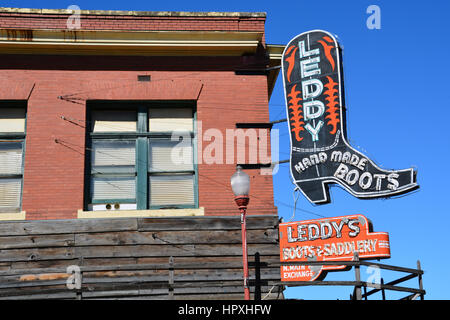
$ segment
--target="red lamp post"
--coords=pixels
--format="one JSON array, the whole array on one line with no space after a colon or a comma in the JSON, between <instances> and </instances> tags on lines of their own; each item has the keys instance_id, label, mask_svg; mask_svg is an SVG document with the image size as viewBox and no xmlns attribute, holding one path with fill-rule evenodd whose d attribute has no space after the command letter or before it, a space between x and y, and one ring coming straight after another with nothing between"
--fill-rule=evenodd
<instances>
[{"instance_id":1,"label":"red lamp post","mask_svg":"<svg viewBox=\"0 0 450 320\"><path fill-rule=\"evenodd\" d=\"M236 171L231 178L231 185L233 192L235 196L235 201L238 206L240 213L241 217L242 243L243 259L244 281L244 296L245 300L250 300L249 280L248 259L247 243L246 230L246 212L249 201L250 178L244 171L243 173L241 166L237 166Z\"/></svg>"}]
</instances>

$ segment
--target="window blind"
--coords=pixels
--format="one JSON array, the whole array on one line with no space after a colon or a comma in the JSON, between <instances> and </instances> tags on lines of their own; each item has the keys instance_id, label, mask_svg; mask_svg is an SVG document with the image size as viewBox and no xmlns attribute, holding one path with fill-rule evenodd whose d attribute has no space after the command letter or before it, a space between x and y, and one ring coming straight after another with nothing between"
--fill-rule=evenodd
<instances>
[{"instance_id":1,"label":"window blind","mask_svg":"<svg viewBox=\"0 0 450 320\"><path fill-rule=\"evenodd\" d=\"M92 142L92 152L91 163L94 168L98 167L107 166L135 166L135 161L136 145L135 141L106 141L98 140Z\"/></svg>"},{"instance_id":2,"label":"window blind","mask_svg":"<svg viewBox=\"0 0 450 320\"><path fill-rule=\"evenodd\" d=\"M149 108L149 132L164 132L183 131L181 132L189 131L193 131L193 113L191 108Z\"/></svg>"},{"instance_id":3,"label":"window blind","mask_svg":"<svg viewBox=\"0 0 450 320\"><path fill-rule=\"evenodd\" d=\"M0 179L0 208L20 208L21 184L21 179Z\"/></svg>"},{"instance_id":4,"label":"window blind","mask_svg":"<svg viewBox=\"0 0 450 320\"><path fill-rule=\"evenodd\" d=\"M136 111L107 110L94 110L91 114L91 132L136 132L137 125L137 115Z\"/></svg>"},{"instance_id":5,"label":"window blind","mask_svg":"<svg viewBox=\"0 0 450 320\"><path fill-rule=\"evenodd\" d=\"M0 174L22 174L22 142L0 142Z\"/></svg>"},{"instance_id":6,"label":"window blind","mask_svg":"<svg viewBox=\"0 0 450 320\"><path fill-rule=\"evenodd\" d=\"M25 108L0 108L0 132L8 133L15 132L25 132Z\"/></svg>"},{"instance_id":7,"label":"window blind","mask_svg":"<svg viewBox=\"0 0 450 320\"><path fill-rule=\"evenodd\" d=\"M149 180L150 190L150 206L190 205L195 205L194 194L194 175L171 175L169 176L150 176Z\"/></svg>"},{"instance_id":8,"label":"window blind","mask_svg":"<svg viewBox=\"0 0 450 320\"><path fill-rule=\"evenodd\" d=\"M91 177L91 196L93 200L105 200L112 199L120 201L120 199L135 199L136 195L135 182L135 177Z\"/></svg>"},{"instance_id":9,"label":"window blind","mask_svg":"<svg viewBox=\"0 0 450 320\"><path fill-rule=\"evenodd\" d=\"M167 140L156 140L150 142L149 151L149 168L151 172L172 171L193 171L193 155L192 144L185 145L187 143Z\"/></svg>"}]
</instances>

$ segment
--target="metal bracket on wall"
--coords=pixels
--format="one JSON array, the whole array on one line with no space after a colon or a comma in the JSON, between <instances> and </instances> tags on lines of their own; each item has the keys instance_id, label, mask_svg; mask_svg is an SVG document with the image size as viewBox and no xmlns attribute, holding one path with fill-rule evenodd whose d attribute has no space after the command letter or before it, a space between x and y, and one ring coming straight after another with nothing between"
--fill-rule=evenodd
<instances>
[{"instance_id":1,"label":"metal bracket on wall","mask_svg":"<svg viewBox=\"0 0 450 320\"><path fill-rule=\"evenodd\" d=\"M245 129L252 128L270 129L271 129L273 124L269 123L236 123L236 128L247 128Z\"/></svg>"},{"instance_id":2,"label":"metal bracket on wall","mask_svg":"<svg viewBox=\"0 0 450 320\"><path fill-rule=\"evenodd\" d=\"M265 163L267 164L261 163L257 163L253 164L237 164L237 165L242 167L242 169L254 169L267 168L271 167L272 163Z\"/></svg>"},{"instance_id":3,"label":"metal bracket on wall","mask_svg":"<svg viewBox=\"0 0 450 320\"><path fill-rule=\"evenodd\" d=\"M279 69L282 67L280 66L272 66L274 67L269 67L262 69L256 69L258 68L250 69L239 69L235 70L235 74L238 75L268 75L270 71Z\"/></svg>"},{"instance_id":4,"label":"metal bracket on wall","mask_svg":"<svg viewBox=\"0 0 450 320\"><path fill-rule=\"evenodd\" d=\"M288 120L286 119L281 119L279 120L273 121L265 123L236 123L236 128L255 128L268 129L272 129L273 125L278 123L285 122Z\"/></svg>"},{"instance_id":5,"label":"metal bracket on wall","mask_svg":"<svg viewBox=\"0 0 450 320\"><path fill-rule=\"evenodd\" d=\"M242 169L253 169L268 168L272 166L277 164L286 163L290 161L291 160L282 160L278 161L270 163L265 163L247 164L237 164L237 165L242 167Z\"/></svg>"}]
</instances>

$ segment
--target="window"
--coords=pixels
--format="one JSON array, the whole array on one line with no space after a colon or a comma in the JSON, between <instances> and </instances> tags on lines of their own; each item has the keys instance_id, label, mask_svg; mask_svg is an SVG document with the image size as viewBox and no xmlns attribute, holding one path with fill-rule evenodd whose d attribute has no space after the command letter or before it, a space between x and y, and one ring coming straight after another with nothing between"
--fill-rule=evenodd
<instances>
[{"instance_id":1,"label":"window","mask_svg":"<svg viewBox=\"0 0 450 320\"><path fill-rule=\"evenodd\" d=\"M194 126L195 111L192 103L104 103L98 102L89 106L88 146L87 161L88 174L86 207L90 210L120 210L178 208L197 208L197 171L194 162L195 147Z\"/></svg>"},{"instance_id":2,"label":"window","mask_svg":"<svg viewBox=\"0 0 450 320\"><path fill-rule=\"evenodd\" d=\"M21 208L23 177L23 159L25 138L26 118L26 106L24 102L10 101L4 101L0 103L0 212L20 212Z\"/></svg>"}]
</instances>

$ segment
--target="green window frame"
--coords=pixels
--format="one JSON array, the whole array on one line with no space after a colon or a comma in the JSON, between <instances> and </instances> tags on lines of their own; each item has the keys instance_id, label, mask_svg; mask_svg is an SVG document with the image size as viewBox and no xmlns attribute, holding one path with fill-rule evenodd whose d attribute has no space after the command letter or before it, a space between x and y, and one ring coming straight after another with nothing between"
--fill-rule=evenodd
<instances>
[{"instance_id":1,"label":"green window frame","mask_svg":"<svg viewBox=\"0 0 450 320\"><path fill-rule=\"evenodd\" d=\"M95 101L87 103L87 139L85 193L85 210L103 210L93 208L97 205L104 205L106 210L114 208L119 209L123 207L133 210L181 208L198 208L198 171L196 157L197 150L196 131L196 112L195 103L190 101L169 102L165 101L139 102L122 101L118 102ZM191 129L175 135L173 131L151 130L159 125L164 126L164 119L154 124L149 120L153 119L152 112L158 110L164 110L169 114L177 115L180 110L189 110L192 123ZM105 122L96 121L93 116L96 112L106 114L110 112L121 112L126 119L120 126ZM179 151L180 146L184 146L189 156L175 166L169 166L168 153ZM130 117L130 112L135 113L134 117ZM180 137L176 142L173 137ZM107 131L109 125L112 131ZM184 202L179 199L189 200ZM101 129L98 132L96 126ZM115 158L114 162L109 160Z\"/></svg>"},{"instance_id":2,"label":"green window frame","mask_svg":"<svg viewBox=\"0 0 450 320\"><path fill-rule=\"evenodd\" d=\"M0 101L0 213L10 212L20 212L22 207L24 162L26 130L27 108L27 102L16 100Z\"/></svg>"}]
</instances>

